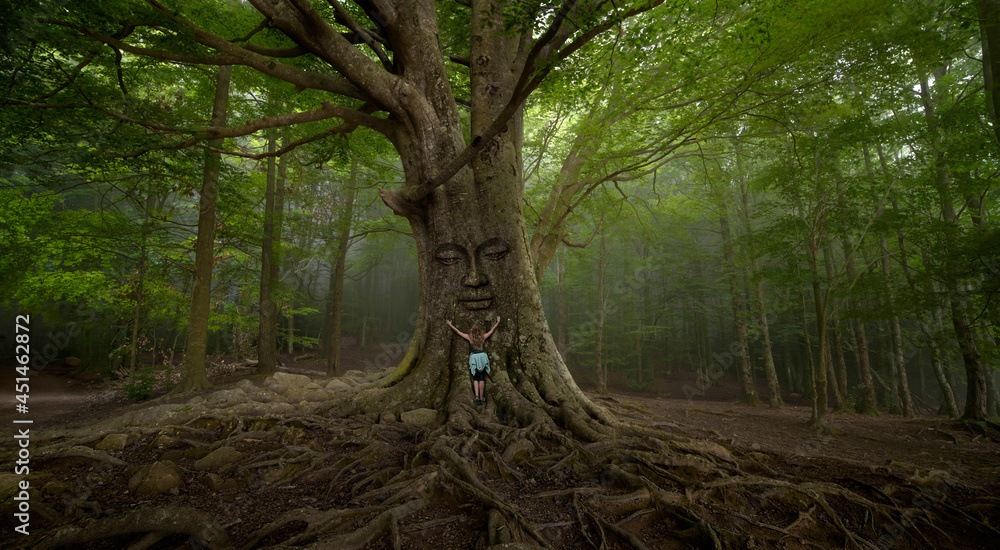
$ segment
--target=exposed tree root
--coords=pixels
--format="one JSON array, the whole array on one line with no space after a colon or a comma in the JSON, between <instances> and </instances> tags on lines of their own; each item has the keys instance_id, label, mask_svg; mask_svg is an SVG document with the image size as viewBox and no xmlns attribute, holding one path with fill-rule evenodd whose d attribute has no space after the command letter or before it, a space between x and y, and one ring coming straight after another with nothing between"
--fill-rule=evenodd
<instances>
[{"instance_id":1,"label":"exposed tree root","mask_svg":"<svg viewBox=\"0 0 1000 550\"><path fill-rule=\"evenodd\" d=\"M139 549L150 546L168 535L175 534L183 534L193 537L206 548L221 549L230 547L229 537L223 528L209 515L191 508L171 507L150 508L143 507L118 516L104 518L94 521L85 527L69 526L57 530L43 539L33 547L44 550L68 547L73 548L95 541L131 535L141 535L131 547Z\"/></svg>"},{"instance_id":2,"label":"exposed tree root","mask_svg":"<svg viewBox=\"0 0 1000 550\"><path fill-rule=\"evenodd\" d=\"M231 534L242 549L265 548L358 549L381 544L395 549L411 547L427 533L472 528L480 533L476 547L495 549L552 548L655 548L668 538L690 547L720 549L785 545L793 547L872 549L893 546L959 548L966 542L998 537L999 500L944 474L900 466L887 469L872 482L809 479L765 465L754 453L745 457L708 441L693 440L618 420L592 403L494 384L486 407L473 407L466 388L448 393L435 423L412 426L395 420L408 409L398 406L382 417L356 408L357 400L377 384L358 385L364 388L323 406L292 414L280 400L252 405L210 398L203 401L223 405L192 410L162 409L154 427L126 427L141 460L129 464L117 454L93 448L107 433L72 433L39 444L41 460L72 459L118 475L63 501L65 506L46 515L50 524L66 521L74 525L50 528L37 548L59 548L103 541L124 542L122 548L146 550L175 535L187 535L211 548L229 548ZM202 481L250 492L295 494L314 505L287 507L248 530L243 524L226 535L209 501L198 509L143 506L122 515L106 515L101 502L103 487L116 492L138 465L164 460L168 449L186 479L181 495ZM193 464L210 454L226 451L230 458L211 470ZM553 515L538 516L538 502Z\"/></svg>"}]
</instances>

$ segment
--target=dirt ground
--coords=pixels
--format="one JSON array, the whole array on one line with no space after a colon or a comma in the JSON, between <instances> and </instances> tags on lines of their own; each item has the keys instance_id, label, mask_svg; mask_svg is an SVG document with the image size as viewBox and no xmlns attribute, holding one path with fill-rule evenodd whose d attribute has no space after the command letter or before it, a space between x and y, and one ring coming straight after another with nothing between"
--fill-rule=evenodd
<instances>
[{"instance_id":1,"label":"dirt ground","mask_svg":"<svg viewBox=\"0 0 1000 550\"><path fill-rule=\"evenodd\" d=\"M608 395L590 394L622 417L680 435L713 441L741 453L766 453L774 475L788 479L859 480L871 476L905 476L906 472L933 471L944 479L957 478L983 495L1000 496L1000 442L974 433L947 419L926 417L909 419L888 415L873 417L849 413L830 413L830 424L839 431L836 435L822 435L804 426L810 415L809 403L801 398L789 398L781 410L737 404L738 388L734 379L724 379L700 395L685 398L683 378L665 386L658 394L615 391ZM70 367L54 365L31 377L28 415L15 413L12 375L3 382L1 422L11 427L13 419L31 419L33 434L55 427L76 427L144 405L127 400L114 387L119 384L76 377ZM248 533L288 511L307 504L319 509L346 506L348 499L333 492L293 486L218 495L200 486L180 495L159 495L165 505L173 499L188 506L212 502L213 513L231 532ZM399 528L411 548L474 548L481 542L475 526L486 524L484 509L447 501L447 497L411 516ZM490 482L491 488L511 500L549 532L556 548L575 548L585 543L559 527L570 523L565 506L558 505L559 500L525 498L525 486L536 495L572 487L577 482L572 475L549 479L533 475L517 482L499 479ZM412 433L385 431L381 436L396 448L366 470L373 471L399 461L392 453L403 452ZM213 369L211 378L218 388L227 388L253 371L231 367ZM284 357L286 369L323 377L323 365L316 360L297 361ZM53 465L57 477L87 476L87 465L68 462ZM126 509L135 504L126 496L109 495L108 508ZM643 530L643 539L658 547L655 526ZM119 458L141 464L143 456L126 454ZM247 544L237 533L233 542ZM358 359L362 355L355 351L348 356ZM245 452L267 452L246 447ZM351 424L344 429L362 429ZM336 450L336 441L327 449Z\"/></svg>"}]
</instances>

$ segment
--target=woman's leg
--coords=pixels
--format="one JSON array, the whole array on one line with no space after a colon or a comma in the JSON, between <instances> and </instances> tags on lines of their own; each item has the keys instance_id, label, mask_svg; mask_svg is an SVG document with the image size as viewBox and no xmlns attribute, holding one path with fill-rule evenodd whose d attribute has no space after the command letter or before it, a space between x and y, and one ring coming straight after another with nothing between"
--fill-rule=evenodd
<instances>
[{"instance_id":1,"label":"woman's leg","mask_svg":"<svg viewBox=\"0 0 1000 550\"><path fill-rule=\"evenodd\" d=\"M480 399L484 399L484 395L485 381L477 381L477 390L478 396Z\"/></svg>"}]
</instances>

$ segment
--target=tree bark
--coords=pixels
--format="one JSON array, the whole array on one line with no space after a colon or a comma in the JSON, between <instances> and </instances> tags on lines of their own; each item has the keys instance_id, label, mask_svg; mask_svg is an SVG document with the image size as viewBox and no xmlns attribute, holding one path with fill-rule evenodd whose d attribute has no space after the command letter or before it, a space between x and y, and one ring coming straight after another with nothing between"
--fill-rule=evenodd
<instances>
[{"instance_id":1,"label":"tree bark","mask_svg":"<svg viewBox=\"0 0 1000 550\"><path fill-rule=\"evenodd\" d=\"M290 355L294 355L295 349L294 350L295 334L295 316L292 312L294 309L294 302L290 302L288 305L289 309L287 316L288 323L287 342L287 353Z\"/></svg>"},{"instance_id":2,"label":"tree bark","mask_svg":"<svg viewBox=\"0 0 1000 550\"><path fill-rule=\"evenodd\" d=\"M844 411L847 394L846 365L840 333L840 321L838 315L831 315L832 329L830 333L832 346L831 351L836 357L836 362L830 357L828 363L830 367L830 380L835 400L835 410ZM824 266L831 294L834 279L833 252L828 242L824 242L823 249Z\"/></svg>"},{"instance_id":3,"label":"tree bark","mask_svg":"<svg viewBox=\"0 0 1000 550\"><path fill-rule=\"evenodd\" d=\"M828 351L825 304L822 297L817 266L817 256L819 245L814 240L815 236L810 240L814 242L810 247L809 256L816 321L818 345L819 349L819 361L812 377L813 399L812 415L807 425L822 430L826 429L825 419L827 411L828 399L827 375L828 365L827 361Z\"/></svg>"},{"instance_id":4,"label":"tree bark","mask_svg":"<svg viewBox=\"0 0 1000 550\"><path fill-rule=\"evenodd\" d=\"M741 403L752 406L759 406L761 402L755 388L753 373L749 358L749 349L747 338L745 312L742 291L737 272L733 239L731 235L727 209L724 199L719 203L721 234L723 245L725 268L729 282L732 306L735 324L736 338L739 349L739 372L741 384Z\"/></svg>"},{"instance_id":5,"label":"tree bark","mask_svg":"<svg viewBox=\"0 0 1000 550\"><path fill-rule=\"evenodd\" d=\"M871 415L878 415L877 402L871 366L867 334L863 318L857 318L852 324L856 342L856 351L859 367L859 372L862 384L862 390L859 402L859 413ZM849 280L856 281L856 274L853 259L853 246L849 237L845 236L841 241L845 257L845 267Z\"/></svg>"},{"instance_id":6,"label":"tree bark","mask_svg":"<svg viewBox=\"0 0 1000 550\"><path fill-rule=\"evenodd\" d=\"M950 175L942 140L938 133L940 131L927 79L923 77L920 83L920 91L924 106L924 113L930 132L932 148L935 154L936 174L936 185L939 197L942 220L947 224L944 233L944 263L945 283L952 320L952 326L962 354L967 380L967 396L962 419L981 421L986 420L986 386L985 369L981 361L974 333L968 319L965 300L961 296L959 288L960 284L953 256L959 248L958 243L959 221L951 194Z\"/></svg>"},{"instance_id":7,"label":"tree bark","mask_svg":"<svg viewBox=\"0 0 1000 550\"><path fill-rule=\"evenodd\" d=\"M197 238L195 250L195 266L192 290L192 304L189 318L187 343L181 368L181 380L171 393L188 393L212 387L207 377L205 363L207 344L207 332L211 299L211 290L214 255L215 210L221 166L221 155L210 149L222 147L222 139L209 141L205 153L202 185L200 194ZM226 125L226 114L232 70L231 65L219 66L216 79L216 88L212 113L212 126Z\"/></svg>"},{"instance_id":8,"label":"tree bark","mask_svg":"<svg viewBox=\"0 0 1000 550\"><path fill-rule=\"evenodd\" d=\"M281 236L283 213L284 182L287 165L283 155L280 159L280 168L276 166L277 161L273 155L267 158L267 170L262 247L261 255L260 308L258 339L258 361L256 373L264 375L271 374L278 371L277 345L277 330L278 312L274 294L279 281ZM270 132L267 139L267 150L270 155L276 151L277 138L274 132Z\"/></svg>"},{"instance_id":9,"label":"tree bark","mask_svg":"<svg viewBox=\"0 0 1000 550\"><path fill-rule=\"evenodd\" d=\"M138 280L136 288L136 302L130 342L128 372L130 376L135 372L138 349L138 339L144 296L145 275L147 267L147 256L148 226L150 210L152 206L152 186L148 190L144 207L143 220L141 228L140 256L138 264ZM153 362L156 363L154 348Z\"/></svg>"},{"instance_id":10,"label":"tree bark","mask_svg":"<svg viewBox=\"0 0 1000 550\"><path fill-rule=\"evenodd\" d=\"M922 333L927 341L931 357L931 363L934 374L942 393L942 408L948 417L958 417L959 413L952 388L946 375L942 351L938 343L938 330L942 324L939 320L940 306L933 297L937 294L933 291L933 283L929 281L925 283L924 294L932 298L932 318L937 329L933 329L923 317L918 317L917 321ZM912 274L908 259L904 235L901 229L897 229L897 235L903 272L909 287L915 294L919 291ZM894 200L893 205L894 209L898 208Z\"/></svg>"},{"instance_id":11,"label":"tree bark","mask_svg":"<svg viewBox=\"0 0 1000 550\"><path fill-rule=\"evenodd\" d=\"M556 342L559 353L564 362L567 360L567 319L566 286L565 282L566 272L565 260L564 255L560 254L556 258L557 284L557 333Z\"/></svg>"},{"instance_id":12,"label":"tree bark","mask_svg":"<svg viewBox=\"0 0 1000 550\"><path fill-rule=\"evenodd\" d=\"M756 289L758 302L758 311L764 343L765 363L765 370L767 379L769 394L769 405L773 408L781 408L784 404L780 392L780 386L773 357L769 326L767 315L764 287L762 278L758 278L756 285Z\"/></svg>"},{"instance_id":13,"label":"tree bark","mask_svg":"<svg viewBox=\"0 0 1000 550\"><path fill-rule=\"evenodd\" d=\"M772 346L766 305L764 283L760 271L758 259L755 253L751 266L753 275L756 280L755 285L758 317L764 342L765 373L767 378L769 397L769 407L774 408L781 408L783 403L780 393L780 387L772 352ZM739 179L741 196L747 231L752 234L753 230L752 222L753 214L750 208L749 195L742 165L737 155L739 170Z\"/></svg>"},{"instance_id":14,"label":"tree bark","mask_svg":"<svg viewBox=\"0 0 1000 550\"><path fill-rule=\"evenodd\" d=\"M446 319L465 331L474 324L489 327L498 315L502 321L486 345L493 368L485 391L491 407L503 408L510 422L532 425L548 423L539 414L558 419L581 438L597 438L596 430L609 432L614 420L606 410L590 401L574 382L556 348L545 319L529 249L524 215L521 149L524 131L519 109L511 119L499 118L514 94L515 81L525 60L518 37L505 32L502 10L490 10L491 2L472 0L470 132L482 149L440 187L426 187L438 170L466 148L462 124L438 43L434 3L416 3L406 17L396 17L394 36L411 44L400 63L406 68L408 85L414 88L409 95L399 97L406 120L397 125L391 138L402 160L407 188L380 192L385 204L408 220L417 249L420 295L415 333L399 366L383 381L380 389L369 391L355 401L361 409L384 410L412 404L447 410L449 422L470 422L473 393L469 391L468 346L446 326ZM498 120L507 120L493 138L480 137Z\"/></svg>"},{"instance_id":15,"label":"tree bark","mask_svg":"<svg viewBox=\"0 0 1000 550\"><path fill-rule=\"evenodd\" d=\"M1000 73L1000 0L976 0L975 5L977 10L982 46L982 58L987 110L991 121L998 145L1000 145L1000 122L997 117L1000 112L1000 82L996 81Z\"/></svg>"},{"instance_id":16,"label":"tree bark","mask_svg":"<svg viewBox=\"0 0 1000 550\"><path fill-rule=\"evenodd\" d=\"M328 300L329 308L328 318L329 332L327 337L330 343L327 358L327 373L331 376L336 376L342 374L344 370L341 361L343 300L344 280L346 269L346 257L350 243L350 239L358 179L358 163L356 157L352 155L350 179L344 191L342 207L338 214L337 229L337 253L331 273L330 286L333 296Z\"/></svg>"},{"instance_id":17,"label":"tree bark","mask_svg":"<svg viewBox=\"0 0 1000 550\"><path fill-rule=\"evenodd\" d=\"M606 311L605 280L607 265L607 252L605 239L602 229L600 239L600 250L598 264L598 279L597 296L598 300L595 351L595 364L597 387L598 392L604 394L608 393L607 386L607 369L602 357L603 337Z\"/></svg>"},{"instance_id":18,"label":"tree bark","mask_svg":"<svg viewBox=\"0 0 1000 550\"><path fill-rule=\"evenodd\" d=\"M885 298L890 312L893 350L893 356L889 367L895 369L898 377L898 397L901 403L903 416L908 418L914 416L914 408L912 396L909 387L900 325L898 315L896 314L894 294L890 281L891 277L888 260L889 252L886 238L884 234L880 236L881 258L881 263L884 279Z\"/></svg>"}]
</instances>

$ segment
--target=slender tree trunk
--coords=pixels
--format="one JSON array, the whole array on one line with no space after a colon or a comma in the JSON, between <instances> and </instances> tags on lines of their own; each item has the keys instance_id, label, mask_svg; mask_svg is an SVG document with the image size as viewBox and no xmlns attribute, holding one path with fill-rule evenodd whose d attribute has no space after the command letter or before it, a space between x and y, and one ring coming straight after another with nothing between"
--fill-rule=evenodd
<instances>
[{"instance_id":1,"label":"slender tree trunk","mask_svg":"<svg viewBox=\"0 0 1000 550\"><path fill-rule=\"evenodd\" d=\"M758 304L758 311L764 344L765 365L769 394L769 405L773 408L780 408L784 405L780 393L780 387L775 364L772 353L772 345L770 335L769 323L768 323L763 279L759 277L756 283L756 288Z\"/></svg>"},{"instance_id":2,"label":"slender tree trunk","mask_svg":"<svg viewBox=\"0 0 1000 550\"><path fill-rule=\"evenodd\" d=\"M171 393L187 393L212 387L207 378L205 364L207 344L207 331L211 299L211 289L214 254L215 209L221 165L221 155L210 148L221 148L223 140L210 140L205 151L203 177L199 203L198 231L195 252L195 268L192 289L192 303L188 326L188 335L181 372L181 380ZM212 116L212 125L218 127L225 126L232 66L219 67L216 80L216 88Z\"/></svg>"},{"instance_id":3,"label":"slender tree trunk","mask_svg":"<svg viewBox=\"0 0 1000 550\"><path fill-rule=\"evenodd\" d=\"M695 340L697 353L697 362L696 366L702 380L708 383L710 379L709 372L709 365L711 358L710 349L711 351L710 333L708 327L707 313L708 305L702 281L704 281L704 267L701 260L694 260L694 279L697 286L694 294L696 299L695 310L696 323L695 324L696 336Z\"/></svg>"},{"instance_id":4,"label":"slender tree trunk","mask_svg":"<svg viewBox=\"0 0 1000 550\"><path fill-rule=\"evenodd\" d=\"M567 334L567 317L566 286L565 281L566 277L565 254L557 254L556 259L557 283L557 337L556 342L560 355L565 363L567 356L567 349L568 345Z\"/></svg>"},{"instance_id":5,"label":"slender tree trunk","mask_svg":"<svg viewBox=\"0 0 1000 550\"><path fill-rule=\"evenodd\" d=\"M725 269L728 275L736 336L736 340L739 348L739 373L741 384L741 403L752 406L759 406L761 403L756 391L752 369L749 358L749 348L747 339L746 322L743 300L743 296L737 272L733 239L731 235L727 209L724 199L719 203L720 213L720 223L723 246Z\"/></svg>"},{"instance_id":6,"label":"slender tree trunk","mask_svg":"<svg viewBox=\"0 0 1000 550\"><path fill-rule=\"evenodd\" d=\"M134 313L134 317L130 341L130 350L128 368L128 372L130 376L135 372L138 349L138 338L144 295L145 276L147 265L147 250L149 214L152 204L152 191L151 186L147 191L144 209L144 215L141 230L140 256L138 264L138 280L136 288L136 303ZM155 350L153 360L155 365Z\"/></svg>"},{"instance_id":7,"label":"slender tree trunk","mask_svg":"<svg viewBox=\"0 0 1000 550\"><path fill-rule=\"evenodd\" d=\"M977 0L975 3L977 11L982 45L982 58L987 110L989 115L998 144L1000 144L1000 122L997 117L1000 112L1000 83L997 79L1000 75L1000 0Z\"/></svg>"},{"instance_id":8,"label":"slender tree trunk","mask_svg":"<svg viewBox=\"0 0 1000 550\"><path fill-rule=\"evenodd\" d=\"M885 298L891 315L892 342L893 356L890 362L890 368L894 368L898 378L898 397L901 403L903 417L914 417L914 407L911 393L909 387L900 325L898 315L896 315L894 293L890 282L891 274L889 267L889 254L887 240L884 234L880 237L881 257L881 263L884 279Z\"/></svg>"},{"instance_id":9,"label":"slender tree trunk","mask_svg":"<svg viewBox=\"0 0 1000 550\"><path fill-rule=\"evenodd\" d=\"M960 293L960 283L953 257L958 248L959 219L954 207L950 174L940 136L937 119L926 76L920 82L921 95L924 105L924 112L930 131L932 148L936 156L936 183L939 196L942 220L947 224L944 233L945 249L944 253L946 290L951 311L952 324L962 355L967 377L967 395L963 419L981 421L986 419L986 385L985 368L981 362L976 340L966 312L966 304Z\"/></svg>"},{"instance_id":10,"label":"slender tree trunk","mask_svg":"<svg viewBox=\"0 0 1000 550\"><path fill-rule=\"evenodd\" d=\"M843 412L845 409L844 397L840 392L835 373L833 356L830 341L831 332L828 327L828 340L825 359L828 367L827 372L827 383L834 399L834 406L833 410L836 412Z\"/></svg>"},{"instance_id":11,"label":"slender tree trunk","mask_svg":"<svg viewBox=\"0 0 1000 550\"><path fill-rule=\"evenodd\" d=\"M275 156L268 156L267 164L264 217L261 257L260 305L258 340L258 358L257 373L267 375L278 371L277 346L277 304L273 297L278 280L280 261L280 236L281 216L278 196L282 194L279 189L283 187L283 178L278 177ZM272 155L276 150L277 138L274 132L269 132L267 139L267 152Z\"/></svg>"},{"instance_id":12,"label":"slender tree trunk","mask_svg":"<svg viewBox=\"0 0 1000 550\"><path fill-rule=\"evenodd\" d=\"M802 307L802 312L804 343L804 349L805 361L803 361L803 368L799 370L798 379L799 383L798 385L804 395L808 389L808 397L812 401L813 415L815 417L816 397L817 392L816 389L815 381L817 369L814 357L814 353L811 342L810 325L808 321L808 310L804 291L800 296ZM809 380L808 385L803 382L805 366L808 366Z\"/></svg>"},{"instance_id":13,"label":"slender tree trunk","mask_svg":"<svg viewBox=\"0 0 1000 550\"><path fill-rule=\"evenodd\" d=\"M330 286L332 290L332 297L329 301L329 335L330 349L327 358L327 371L329 376L335 376L343 373L343 367L341 363L342 329L344 278L346 270L346 257L350 243L350 238L358 180L358 163L356 157L352 155L350 180L344 191L342 207L338 214L337 229L337 254L331 273Z\"/></svg>"},{"instance_id":14,"label":"slender tree trunk","mask_svg":"<svg viewBox=\"0 0 1000 550\"><path fill-rule=\"evenodd\" d=\"M606 366L602 357L602 348L604 327L606 311L606 298L604 290L605 276L607 265L607 255L605 238L602 229L600 237L600 252L598 270L598 287L597 292L598 304L596 338L595 349L595 364L597 384L597 391L603 394L607 393L607 373Z\"/></svg>"},{"instance_id":15,"label":"slender tree trunk","mask_svg":"<svg viewBox=\"0 0 1000 550\"><path fill-rule=\"evenodd\" d=\"M289 302L288 306L289 310L287 317L288 322L287 351L289 355L294 355L295 349L294 350L295 334L295 316L292 312L294 309L294 302Z\"/></svg>"},{"instance_id":16,"label":"slender tree trunk","mask_svg":"<svg viewBox=\"0 0 1000 550\"><path fill-rule=\"evenodd\" d=\"M858 361L860 378L862 383L862 390L859 402L859 413L871 415L878 415L877 403L871 365L868 340L864 320L859 318L852 323L856 341L856 353ZM853 259L853 248L850 238L846 236L841 240L845 258L845 267L848 277L852 281L856 280L856 274Z\"/></svg>"},{"instance_id":17,"label":"slender tree trunk","mask_svg":"<svg viewBox=\"0 0 1000 550\"><path fill-rule=\"evenodd\" d=\"M956 418L959 414L952 388L946 376L942 352L938 342L937 330L933 329L922 316L918 316L917 321L922 333L927 341L931 358L931 366L942 393L942 408L947 416ZM897 235L903 272L909 287L914 294L918 294L918 289L910 268L903 231L897 228ZM932 282L925 284L924 294L928 296L934 296ZM935 318L939 317L940 308L935 298L932 313ZM894 209L898 208L894 200L893 202ZM938 322L936 326L940 327L942 323Z\"/></svg>"},{"instance_id":18,"label":"slender tree trunk","mask_svg":"<svg viewBox=\"0 0 1000 550\"><path fill-rule=\"evenodd\" d=\"M830 368L830 379L835 399L835 410L844 411L847 392L846 365L841 338L840 327L840 321L837 315L831 315L833 328L830 334L832 344L831 349L836 358L836 363L831 356L829 362ZM829 286L834 279L833 252L828 242L824 242L823 249L824 266Z\"/></svg>"},{"instance_id":19,"label":"slender tree trunk","mask_svg":"<svg viewBox=\"0 0 1000 550\"><path fill-rule=\"evenodd\" d=\"M758 317L763 338L765 367L765 373L768 385L769 403L770 408L781 408L783 404L780 393L780 388L772 352L772 345L768 320L764 285L757 257L754 253L751 266L753 275L756 280L755 285ZM746 228L748 233L753 234L753 214L750 207L749 195L742 165L739 154L737 157L740 175L739 180L741 197Z\"/></svg>"},{"instance_id":20,"label":"slender tree trunk","mask_svg":"<svg viewBox=\"0 0 1000 550\"><path fill-rule=\"evenodd\" d=\"M812 286L814 301L819 352L819 361L812 377L813 399L812 415L808 423L809 426L822 430L826 428L825 421L828 403L827 372L828 367L827 360L827 337L825 307L822 298L816 263L816 251L814 247L810 255L810 265L812 272Z\"/></svg>"}]
</instances>

